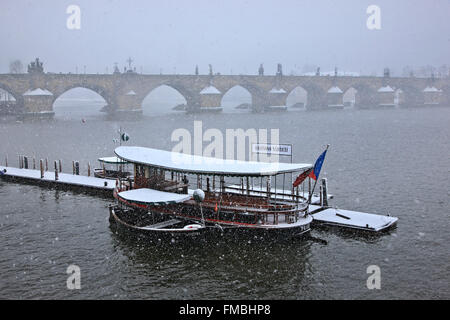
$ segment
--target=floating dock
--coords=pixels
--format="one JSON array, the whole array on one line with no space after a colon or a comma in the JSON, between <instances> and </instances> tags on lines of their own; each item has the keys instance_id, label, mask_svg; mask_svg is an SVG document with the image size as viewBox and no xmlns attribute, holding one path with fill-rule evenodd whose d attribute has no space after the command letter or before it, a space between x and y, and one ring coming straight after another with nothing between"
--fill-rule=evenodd
<instances>
[{"instance_id":1,"label":"floating dock","mask_svg":"<svg viewBox=\"0 0 450 320\"><path fill-rule=\"evenodd\" d=\"M364 231L375 232L379 232L393 227L397 224L398 218L394 217L375 214L352 211L329 207L322 207L314 205L310 205L309 211L312 215L314 224L342 227Z\"/></svg>"},{"instance_id":2,"label":"floating dock","mask_svg":"<svg viewBox=\"0 0 450 320\"><path fill-rule=\"evenodd\" d=\"M60 186L79 189L85 191L90 191L101 192L108 194L112 197L116 181L111 179L106 179L65 173L60 172L56 174L53 172L47 171L43 172L43 177L41 178L41 170L23 169L11 167L0 166L0 177L6 179L19 182L24 181L39 184Z\"/></svg>"}]
</instances>

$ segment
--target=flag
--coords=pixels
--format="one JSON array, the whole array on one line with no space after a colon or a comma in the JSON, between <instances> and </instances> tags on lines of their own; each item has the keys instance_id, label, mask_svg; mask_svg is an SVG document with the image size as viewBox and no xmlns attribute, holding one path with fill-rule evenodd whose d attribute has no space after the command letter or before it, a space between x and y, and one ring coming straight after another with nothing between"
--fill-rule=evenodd
<instances>
[{"instance_id":1,"label":"flag","mask_svg":"<svg viewBox=\"0 0 450 320\"><path fill-rule=\"evenodd\" d=\"M300 174L296 179L293 184L293 187L296 187L302 183L310 174L312 172L312 168L310 169L309 169Z\"/></svg>"},{"instance_id":2,"label":"flag","mask_svg":"<svg viewBox=\"0 0 450 320\"><path fill-rule=\"evenodd\" d=\"M313 169L309 175L309 177L315 180L317 180L318 176L319 176L321 169L327 150L325 150L318 158L316 161Z\"/></svg>"}]
</instances>

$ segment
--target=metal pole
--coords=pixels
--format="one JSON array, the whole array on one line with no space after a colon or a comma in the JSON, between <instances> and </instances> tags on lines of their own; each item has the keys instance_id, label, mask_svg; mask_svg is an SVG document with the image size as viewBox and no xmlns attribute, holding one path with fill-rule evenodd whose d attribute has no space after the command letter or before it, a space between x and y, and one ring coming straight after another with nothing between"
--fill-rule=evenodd
<instances>
[{"instance_id":1,"label":"metal pole","mask_svg":"<svg viewBox=\"0 0 450 320\"><path fill-rule=\"evenodd\" d=\"M57 162L55 159L54 163L55 175L55 181L57 181L59 179L58 175L58 171Z\"/></svg>"},{"instance_id":2,"label":"metal pole","mask_svg":"<svg viewBox=\"0 0 450 320\"><path fill-rule=\"evenodd\" d=\"M41 179L44 178L44 166L43 161L44 160L40 159L40 173Z\"/></svg>"}]
</instances>

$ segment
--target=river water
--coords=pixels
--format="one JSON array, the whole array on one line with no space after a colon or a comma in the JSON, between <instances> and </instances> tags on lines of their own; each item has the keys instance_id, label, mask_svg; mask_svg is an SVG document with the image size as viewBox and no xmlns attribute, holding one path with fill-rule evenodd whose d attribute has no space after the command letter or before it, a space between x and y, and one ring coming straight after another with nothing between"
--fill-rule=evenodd
<instances>
[{"instance_id":1,"label":"river water","mask_svg":"<svg viewBox=\"0 0 450 320\"><path fill-rule=\"evenodd\" d=\"M337 230L312 230L312 236L325 241L300 240L263 242L220 239L209 243L143 242L114 233L109 227L107 206L112 200L91 195L0 181L0 298L46 299L276 299L351 299L450 298L450 234L449 230L450 162L450 108L375 110L352 110L317 112L293 112L264 114L234 113L187 115L180 113L145 115L137 121L109 120L99 113L90 114L84 109L75 107L69 117L58 115L53 121L17 122L0 122L0 160L2 164L7 153L10 165L17 166L17 155L22 154L51 160L62 159L64 172L71 172L71 160L78 160L85 174L88 160L92 165L98 157L112 155L117 129L122 126L131 138L128 144L171 150L175 143L171 141L171 133L178 128L185 128L192 132L194 120L202 120L203 129L217 128L224 132L228 128L280 129L280 142L293 143L294 161L313 163L326 144L331 144L321 174L329 181L329 192L335 196L332 204L345 209L399 216L398 227L385 235L369 237ZM67 267L73 264L79 266L81 273L81 290L67 290ZM377 265L381 272L381 289L368 290L366 283L368 278L367 267Z\"/></svg>"}]
</instances>

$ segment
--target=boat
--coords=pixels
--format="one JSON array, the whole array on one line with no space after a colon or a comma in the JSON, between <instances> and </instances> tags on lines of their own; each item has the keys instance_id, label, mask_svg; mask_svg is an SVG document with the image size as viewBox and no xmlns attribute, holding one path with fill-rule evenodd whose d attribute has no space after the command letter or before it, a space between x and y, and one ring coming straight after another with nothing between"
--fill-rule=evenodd
<instances>
[{"instance_id":1,"label":"boat","mask_svg":"<svg viewBox=\"0 0 450 320\"><path fill-rule=\"evenodd\" d=\"M116 156L134 166L134 180L117 179L114 195L117 202L110 210L110 220L114 223L133 229L152 234L164 233L164 229L155 230L150 224L143 230L140 221L145 217L151 220L163 217L183 221L187 224L175 231L168 229L168 233L178 232L187 225L201 225L195 231L209 231L225 233L243 233L266 236L271 235L304 235L309 233L313 218L308 212L308 202L299 197L299 189L293 189L290 197L279 197L277 187L285 184L291 175L301 173L312 169L312 165L303 163L270 163L250 161L228 160L178 153L143 147L120 146L115 149ZM240 180L242 188L237 192L228 190L227 186L234 185ZM264 183L267 191L262 195L259 191L256 195L252 190L260 190ZM189 179L196 179L195 190L191 189ZM260 188L256 189L254 184L260 184ZM196 194L203 193L199 200Z\"/></svg>"},{"instance_id":2,"label":"boat","mask_svg":"<svg viewBox=\"0 0 450 320\"><path fill-rule=\"evenodd\" d=\"M107 178L111 179L122 178L132 178L132 173L128 171L127 166L127 162L115 156L105 157L97 158L100 164L100 168L94 168L94 176L98 178Z\"/></svg>"}]
</instances>

